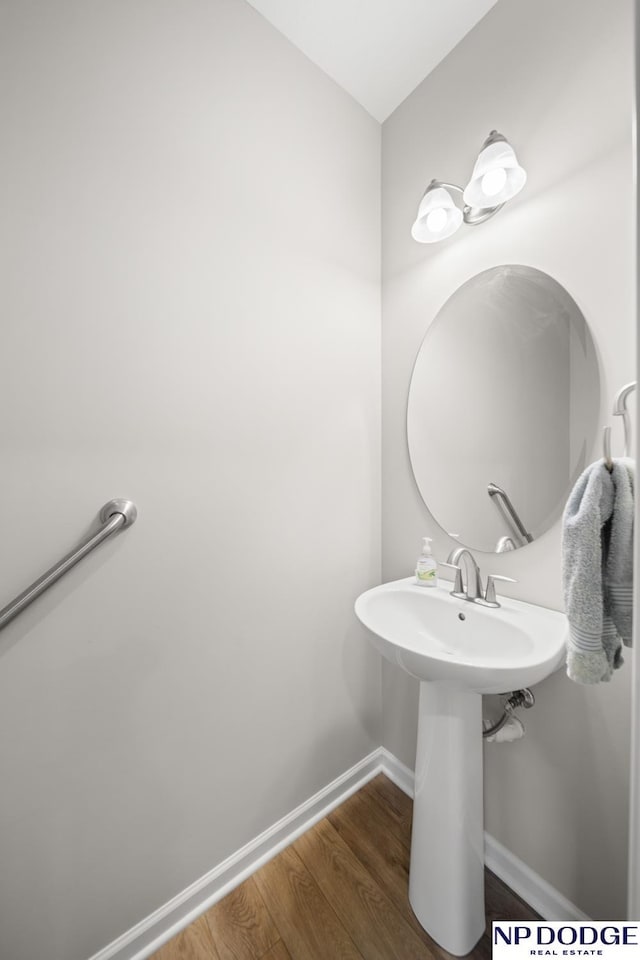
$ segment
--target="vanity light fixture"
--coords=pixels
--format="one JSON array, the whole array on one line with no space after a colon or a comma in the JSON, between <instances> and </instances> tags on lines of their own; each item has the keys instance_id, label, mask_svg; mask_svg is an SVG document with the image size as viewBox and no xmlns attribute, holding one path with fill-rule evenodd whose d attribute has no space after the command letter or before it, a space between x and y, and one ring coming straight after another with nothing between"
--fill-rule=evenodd
<instances>
[{"instance_id":1,"label":"vanity light fixture","mask_svg":"<svg viewBox=\"0 0 640 960\"><path fill-rule=\"evenodd\" d=\"M433 179L422 198L411 232L416 242L429 243L445 239L457 231L463 221L472 226L488 220L522 189L526 181L526 172L518 163L515 152L504 136L493 130L485 141L478 156L469 182L464 191L460 186Z\"/></svg>"}]
</instances>

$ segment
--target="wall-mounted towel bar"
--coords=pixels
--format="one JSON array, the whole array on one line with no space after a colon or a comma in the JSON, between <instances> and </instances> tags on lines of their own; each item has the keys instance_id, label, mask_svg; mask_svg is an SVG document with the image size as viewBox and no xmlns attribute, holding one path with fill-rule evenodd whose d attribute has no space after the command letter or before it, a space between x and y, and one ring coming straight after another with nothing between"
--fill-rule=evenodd
<instances>
[{"instance_id":1,"label":"wall-mounted towel bar","mask_svg":"<svg viewBox=\"0 0 640 960\"><path fill-rule=\"evenodd\" d=\"M135 522L137 511L132 501L121 499L114 499L105 504L100 511L100 518L103 525L96 533L59 561L0 611L0 630L58 580L77 563L118 529L129 526Z\"/></svg>"},{"instance_id":2,"label":"wall-mounted towel bar","mask_svg":"<svg viewBox=\"0 0 640 960\"><path fill-rule=\"evenodd\" d=\"M616 394L614 400L612 414L623 418L624 440L624 456L629 457L631 448L631 429L630 416L627 407L627 399L631 392L636 389L636 382L634 381L622 387ZM607 425L603 429L603 448L605 464L610 471L613 465L611 453L611 427Z\"/></svg>"},{"instance_id":3,"label":"wall-mounted towel bar","mask_svg":"<svg viewBox=\"0 0 640 960\"><path fill-rule=\"evenodd\" d=\"M487 489L488 494L492 498L497 496L502 502L517 531L526 543L533 542L534 538L526 529L516 510L507 493L495 483L489 482Z\"/></svg>"}]
</instances>

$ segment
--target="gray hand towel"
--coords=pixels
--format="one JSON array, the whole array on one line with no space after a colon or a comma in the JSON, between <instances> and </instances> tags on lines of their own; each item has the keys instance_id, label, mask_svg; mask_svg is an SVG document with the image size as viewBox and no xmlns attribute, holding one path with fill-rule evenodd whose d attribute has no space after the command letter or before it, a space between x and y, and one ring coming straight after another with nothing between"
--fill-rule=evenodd
<instances>
[{"instance_id":1,"label":"gray hand towel","mask_svg":"<svg viewBox=\"0 0 640 960\"><path fill-rule=\"evenodd\" d=\"M569 637L567 643L567 674L572 679L585 685L610 680L613 671L622 665L622 643L630 645L632 636L634 475L633 462L626 460L614 460L611 474L602 460L587 467L576 483L566 506L563 519L563 581L566 611L569 622Z\"/></svg>"}]
</instances>

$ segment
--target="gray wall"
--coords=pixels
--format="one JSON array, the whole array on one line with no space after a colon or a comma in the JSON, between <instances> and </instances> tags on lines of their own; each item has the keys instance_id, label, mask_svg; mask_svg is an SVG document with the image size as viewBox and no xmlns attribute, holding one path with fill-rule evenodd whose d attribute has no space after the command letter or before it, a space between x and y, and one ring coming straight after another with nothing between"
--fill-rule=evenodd
<instances>
[{"instance_id":1,"label":"gray wall","mask_svg":"<svg viewBox=\"0 0 640 960\"><path fill-rule=\"evenodd\" d=\"M411 474L406 445L406 399L413 362L428 325L453 291L471 276L499 263L529 264L550 274L566 287L582 309L596 341L601 368L601 422L609 422L612 394L634 376L634 274L631 140L633 31L631 2L501 0L383 125L383 580L411 575L423 534L434 537L434 554L443 559L454 544L438 527L421 501ZM486 826L488 831L592 917L611 918L625 914L629 739L629 653L626 668L608 685L583 690L559 673L535 689L539 706L526 716L527 737L518 743L486 746ZM409 232L423 189L432 177L465 184L482 140L494 126L510 139L530 177L524 191L495 218L479 227L465 228L443 244L419 246ZM504 585L504 593L558 609L562 607L560 571L560 526L520 552L499 556L477 555L483 570L517 577L518 585ZM385 746L413 768L415 754L417 684L386 662L383 667L383 733ZM621 425L614 423L614 444L620 449ZM488 715L497 707L493 699L486 704Z\"/></svg>"},{"instance_id":2,"label":"gray wall","mask_svg":"<svg viewBox=\"0 0 640 960\"><path fill-rule=\"evenodd\" d=\"M0 581L4 603L82 537L105 500L124 495L140 504L139 522L87 560L0 636L0 956L6 960L82 960L140 920L380 744L380 664L353 615L353 597L379 580L380 126L242 0L119 0L107 3L28 1L1 4L0 45L3 150L0 390L2 469Z\"/></svg>"}]
</instances>

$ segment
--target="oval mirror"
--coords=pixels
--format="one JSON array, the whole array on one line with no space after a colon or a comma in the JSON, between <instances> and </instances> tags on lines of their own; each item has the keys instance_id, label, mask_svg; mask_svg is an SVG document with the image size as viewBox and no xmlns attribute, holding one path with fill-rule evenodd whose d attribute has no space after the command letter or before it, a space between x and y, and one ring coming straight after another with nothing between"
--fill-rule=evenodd
<instances>
[{"instance_id":1,"label":"oval mirror","mask_svg":"<svg viewBox=\"0 0 640 960\"><path fill-rule=\"evenodd\" d=\"M425 504L440 526L463 545L485 552L499 552L524 546L549 529L560 517L571 487L584 467L595 436L599 406L599 378L596 351L586 320L568 292L550 276L529 266L502 265L485 271L469 279L449 298L430 325L417 356L409 388L407 425L409 454L416 482Z\"/></svg>"}]
</instances>

